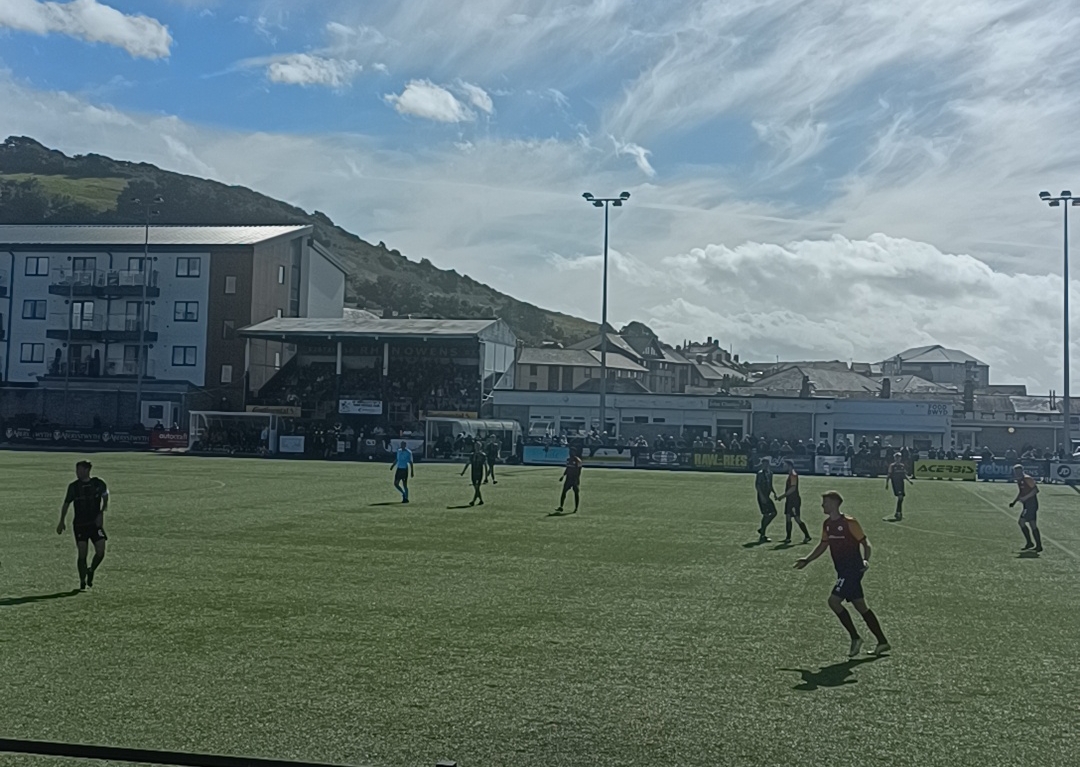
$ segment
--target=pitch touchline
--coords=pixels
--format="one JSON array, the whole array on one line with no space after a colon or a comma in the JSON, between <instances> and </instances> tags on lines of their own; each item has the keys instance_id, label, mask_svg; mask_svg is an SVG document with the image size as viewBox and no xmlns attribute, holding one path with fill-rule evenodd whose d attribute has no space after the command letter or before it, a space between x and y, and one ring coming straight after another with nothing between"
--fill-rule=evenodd
<instances>
[{"instance_id":1,"label":"pitch touchline","mask_svg":"<svg viewBox=\"0 0 1080 767\"><path fill-rule=\"evenodd\" d=\"M980 493L974 488L965 486L966 489L989 506L994 509L998 510L1006 516L1015 519L1017 515L1011 511L999 505L994 501L987 498ZM1043 540L1047 543L1051 544L1075 559L1080 559L1080 555L1074 552L1055 540L1043 534Z\"/></svg>"}]
</instances>

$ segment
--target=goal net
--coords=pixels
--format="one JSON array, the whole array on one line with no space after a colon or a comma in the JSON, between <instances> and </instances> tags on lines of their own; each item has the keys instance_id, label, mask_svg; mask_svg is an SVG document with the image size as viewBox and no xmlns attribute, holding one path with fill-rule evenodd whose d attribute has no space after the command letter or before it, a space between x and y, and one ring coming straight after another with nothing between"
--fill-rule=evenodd
<instances>
[{"instance_id":1,"label":"goal net","mask_svg":"<svg viewBox=\"0 0 1080 767\"><path fill-rule=\"evenodd\" d=\"M189 419L189 449L194 452L260 455L277 452L278 415L277 414L244 412L191 411Z\"/></svg>"}]
</instances>

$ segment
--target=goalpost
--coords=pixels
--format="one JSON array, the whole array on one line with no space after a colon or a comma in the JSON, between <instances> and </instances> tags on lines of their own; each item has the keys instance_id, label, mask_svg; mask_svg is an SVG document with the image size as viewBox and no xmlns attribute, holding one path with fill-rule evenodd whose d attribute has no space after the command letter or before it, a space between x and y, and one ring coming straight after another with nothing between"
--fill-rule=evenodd
<instances>
[{"instance_id":1,"label":"goalpost","mask_svg":"<svg viewBox=\"0 0 1080 767\"><path fill-rule=\"evenodd\" d=\"M189 415L189 450L205 452L267 454L277 452L279 416L271 413L211 411L191 411Z\"/></svg>"}]
</instances>

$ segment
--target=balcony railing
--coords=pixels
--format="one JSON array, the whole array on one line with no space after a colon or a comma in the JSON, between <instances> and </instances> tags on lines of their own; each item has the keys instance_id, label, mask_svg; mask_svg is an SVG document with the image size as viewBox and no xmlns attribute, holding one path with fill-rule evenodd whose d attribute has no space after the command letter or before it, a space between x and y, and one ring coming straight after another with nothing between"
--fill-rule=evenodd
<instances>
[{"instance_id":1,"label":"balcony railing","mask_svg":"<svg viewBox=\"0 0 1080 767\"><path fill-rule=\"evenodd\" d=\"M106 374L110 376L128 376L133 377L137 375L138 367L138 363L136 360L124 359L111 359L106 361ZM154 360L146 359L143 361L144 371L144 376L153 377L155 368Z\"/></svg>"},{"instance_id":2,"label":"balcony railing","mask_svg":"<svg viewBox=\"0 0 1080 767\"><path fill-rule=\"evenodd\" d=\"M122 315L86 314L77 313L70 314L61 312L48 315L47 337L60 340L79 340L102 341L137 341L144 326L143 320ZM153 330L154 322L145 323L145 340L151 342L157 340L157 332Z\"/></svg>"},{"instance_id":3,"label":"balcony railing","mask_svg":"<svg viewBox=\"0 0 1080 767\"><path fill-rule=\"evenodd\" d=\"M48 375L54 377L136 377L139 363L135 360L119 359L107 359L102 363L100 359L95 363L94 358L89 356L80 360L51 360L48 367ZM147 359L143 363L145 377L154 377L155 365L153 360Z\"/></svg>"},{"instance_id":4,"label":"balcony railing","mask_svg":"<svg viewBox=\"0 0 1080 767\"><path fill-rule=\"evenodd\" d=\"M143 292L144 283L148 294L158 295L156 270L141 271L137 270L76 270L62 268L53 270L53 277L49 289L52 294L91 295L132 295Z\"/></svg>"}]
</instances>

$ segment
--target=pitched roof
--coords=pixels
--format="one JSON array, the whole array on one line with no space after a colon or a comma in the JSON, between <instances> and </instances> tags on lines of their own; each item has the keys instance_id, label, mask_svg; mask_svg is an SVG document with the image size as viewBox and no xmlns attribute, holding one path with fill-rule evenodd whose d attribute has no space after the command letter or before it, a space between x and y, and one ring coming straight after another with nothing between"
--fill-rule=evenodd
<instances>
[{"instance_id":1,"label":"pitched roof","mask_svg":"<svg viewBox=\"0 0 1080 767\"><path fill-rule=\"evenodd\" d=\"M600 368L600 352L582 349L526 348L521 350L518 360L518 364L542 365L556 365L578 367ZM644 367L618 354L609 353L606 360L608 368L640 372L647 372Z\"/></svg>"},{"instance_id":2,"label":"pitched roof","mask_svg":"<svg viewBox=\"0 0 1080 767\"><path fill-rule=\"evenodd\" d=\"M617 334L611 333L607 333L608 345L608 351L622 354L636 361L644 360L642 355L636 350L622 337ZM599 350L601 345L601 335L597 334L577 344L572 345L568 348L578 350Z\"/></svg>"},{"instance_id":3,"label":"pitched roof","mask_svg":"<svg viewBox=\"0 0 1080 767\"><path fill-rule=\"evenodd\" d=\"M672 364L685 365L692 364L683 355L670 346L662 344L660 348L663 355L664 361Z\"/></svg>"},{"instance_id":4,"label":"pitched roof","mask_svg":"<svg viewBox=\"0 0 1080 767\"><path fill-rule=\"evenodd\" d=\"M28 246L142 246L148 233L144 225L0 225L0 243L3 247ZM280 226L149 226L149 246L238 246L253 245L287 235L311 233L313 227L304 225L284 225Z\"/></svg>"},{"instance_id":5,"label":"pitched roof","mask_svg":"<svg viewBox=\"0 0 1080 767\"><path fill-rule=\"evenodd\" d=\"M900 358L904 363L925 364L965 364L970 362L979 365L987 364L961 350L949 349L939 345L930 345L919 347L913 347L897 354L892 359Z\"/></svg>"},{"instance_id":6,"label":"pitched roof","mask_svg":"<svg viewBox=\"0 0 1080 767\"><path fill-rule=\"evenodd\" d=\"M914 375L886 376L890 383L892 394L909 393L929 393L952 394L958 393L957 387L944 385Z\"/></svg>"},{"instance_id":7,"label":"pitched roof","mask_svg":"<svg viewBox=\"0 0 1080 767\"><path fill-rule=\"evenodd\" d=\"M704 363L692 363L695 370L700 377L707 381L722 381L726 379L746 380L746 376L740 372L717 363Z\"/></svg>"},{"instance_id":8,"label":"pitched roof","mask_svg":"<svg viewBox=\"0 0 1080 767\"><path fill-rule=\"evenodd\" d=\"M765 377L753 383L752 388L755 392L777 391L782 392L797 392L801 391L804 374L809 378L812 393L838 392L849 393L867 393L876 394L880 392L881 386L880 382L858 373L806 366L796 366Z\"/></svg>"}]
</instances>

